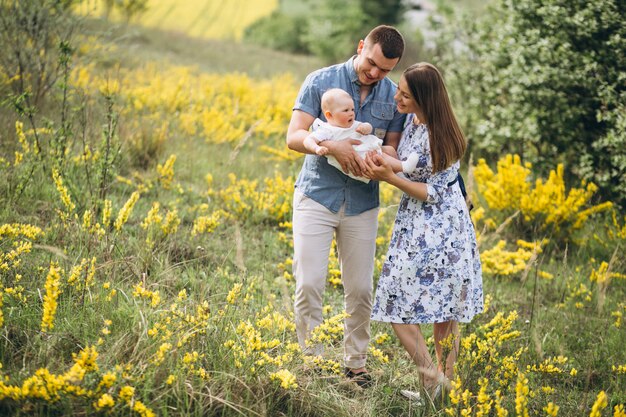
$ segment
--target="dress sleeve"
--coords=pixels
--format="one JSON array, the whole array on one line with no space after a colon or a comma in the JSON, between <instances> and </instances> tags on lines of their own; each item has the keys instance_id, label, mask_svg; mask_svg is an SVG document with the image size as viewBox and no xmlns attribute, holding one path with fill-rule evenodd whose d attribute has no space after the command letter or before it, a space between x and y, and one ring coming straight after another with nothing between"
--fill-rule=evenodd
<instances>
[{"instance_id":1,"label":"dress sleeve","mask_svg":"<svg viewBox=\"0 0 626 417\"><path fill-rule=\"evenodd\" d=\"M445 191L457 180L460 164L458 161L444 170L436 173L427 179L427 197L426 202L433 204L439 203L443 197Z\"/></svg>"}]
</instances>

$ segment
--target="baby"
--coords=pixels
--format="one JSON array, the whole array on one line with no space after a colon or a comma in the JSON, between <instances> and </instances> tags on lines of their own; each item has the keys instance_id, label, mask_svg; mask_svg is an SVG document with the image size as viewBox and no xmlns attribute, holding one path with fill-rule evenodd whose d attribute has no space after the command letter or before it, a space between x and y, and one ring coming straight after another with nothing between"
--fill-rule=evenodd
<instances>
[{"instance_id":1,"label":"baby","mask_svg":"<svg viewBox=\"0 0 626 417\"><path fill-rule=\"evenodd\" d=\"M354 150L358 153L360 157L364 158L368 152L374 151L378 153L384 153L395 156L396 152L392 147L382 146L383 141L371 133L372 125L368 123L362 123L355 120L354 102L351 96L345 91L339 88L334 88L326 91L321 97L321 108L327 121L326 123L317 118L313 125L316 129L305 138L303 145L308 151L321 156L328 154L329 149L319 143L328 140L340 141L353 138L360 140L361 144L353 145ZM407 160L396 166L406 174L414 171L418 161L418 154L411 154ZM370 181L368 178L356 176L343 171L338 161L331 155L327 155L328 163L352 178L366 183Z\"/></svg>"}]
</instances>

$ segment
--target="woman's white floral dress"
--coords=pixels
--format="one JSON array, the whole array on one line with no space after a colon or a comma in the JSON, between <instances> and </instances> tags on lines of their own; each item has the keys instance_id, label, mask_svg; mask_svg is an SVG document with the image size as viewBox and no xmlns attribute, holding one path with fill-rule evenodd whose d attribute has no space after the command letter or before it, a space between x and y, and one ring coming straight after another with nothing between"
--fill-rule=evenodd
<instances>
[{"instance_id":1,"label":"woman's white floral dress","mask_svg":"<svg viewBox=\"0 0 626 417\"><path fill-rule=\"evenodd\" d=\"M419 160L416 170L407 176L410 180L427 183L428 197L425 202L403 194L397 213L389 247L378 283L372 314L372 320L394 323L436 323L454 320L461 322L468 322L483 309L482 273L474 228L465 202L456 179L460 165L458 161L447 169L433 175L427 126L408 122L404 130L398 150L399 159L405 160L411 152L419 153ZM414 115L408 115L408 120L412 120Z\"/></svg>"}]
</instances>

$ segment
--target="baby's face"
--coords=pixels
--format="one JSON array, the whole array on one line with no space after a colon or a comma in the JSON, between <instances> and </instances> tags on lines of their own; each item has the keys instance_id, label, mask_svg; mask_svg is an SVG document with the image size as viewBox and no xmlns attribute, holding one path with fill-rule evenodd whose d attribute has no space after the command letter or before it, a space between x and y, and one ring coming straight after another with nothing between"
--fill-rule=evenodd
<instances>
[{"instance_id":1,"label":"baby's face","mask_svg":"<svg viewBox=\"0 0 626 417\"><path fill-rule=\"evenodd\" d=\"M337 97L331 110L331 117L327 119L329 123L334 126L345 128L352 126L355 118L354 103L351 97L347 95L342 95Z\"/></svg>"}]
</instances>

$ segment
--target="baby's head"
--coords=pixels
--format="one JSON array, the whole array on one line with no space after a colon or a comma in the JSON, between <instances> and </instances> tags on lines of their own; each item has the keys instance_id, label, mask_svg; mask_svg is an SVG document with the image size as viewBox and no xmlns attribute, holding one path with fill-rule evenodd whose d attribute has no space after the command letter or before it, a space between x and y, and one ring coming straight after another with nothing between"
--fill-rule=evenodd
<instances>
[{"instance_id":1,"label":"baby's head","mask_svg":"<svg viewBox=\"0 0 626 417\"><path fill-rule=\"evenodd\" d=\"M325 117L330 125L345 128L351 127L355 119L354 102L351 96L345 90L338 88L333 88L328 90L322 95L321 102L321 107Z\"/></svg>"}]
</instances>

